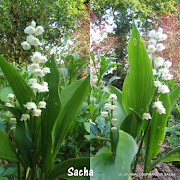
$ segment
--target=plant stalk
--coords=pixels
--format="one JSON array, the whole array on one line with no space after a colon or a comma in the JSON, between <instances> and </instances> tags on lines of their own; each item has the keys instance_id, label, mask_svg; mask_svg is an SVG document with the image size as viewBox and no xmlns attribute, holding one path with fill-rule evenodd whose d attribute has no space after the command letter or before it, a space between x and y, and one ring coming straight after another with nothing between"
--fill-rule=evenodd
<instances>
[{"instance_id":1,"label":"plant stalk","mask_svg":"<svg viewBox=\"0 0 180 180\"><path fill-rule=\"evenodd\" d=\"M137 172L136 171L136 169L139 157L143 143L145 137L150 126L150 124L151 120L149 120L148 124L141 140L141 141L140 145L138 149L138 153L137 154L135 163L133 173Z\"/></svg>"}]
</instances>

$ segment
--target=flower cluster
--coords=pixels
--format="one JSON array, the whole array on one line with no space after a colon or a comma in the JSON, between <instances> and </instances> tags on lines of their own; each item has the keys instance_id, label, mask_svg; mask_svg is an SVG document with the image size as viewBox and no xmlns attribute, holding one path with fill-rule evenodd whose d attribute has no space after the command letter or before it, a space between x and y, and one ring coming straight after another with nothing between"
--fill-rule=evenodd
<instances>
[{"instance_id":1,"label":"flower cluster","mask_svg":"<svg viewBox=\"0 0 180 180\"><path fill-rule=\"evenodd\" d=\"M148 44L149 42L148 49L148 53L154 53L155 51L159 52L165 49L165 46L160 42L167 39L167 35L165 34L163 34L163 29L159 27L157 31L153 30L149 31L148 37L149 36L150 38Z\"/></svg>"},{"instance_id":2,"label":"flower cluster","mask_svg":"<svg viewBox=\"0 0 180 180\"><path fill-rule=\"evenodd\" d=\"M34 52L31 58L32 65L31 63L28 67L28 72L32 73L35 77L30 79L29 79L28 83L32 89L36 92L40 93L47 92L49 91L48 87L48 83L43 81L43 79L42 79L46 74L50 73L50 68L46 67L44 67L44 65L47 61L47 60L46 56L42 55L41 52L35 51L37 52ZM35 46L37 50L38 45L42 45L42 43L40 43L40 41L36 36L42 35L44 31L44 28L41 26L37 26L36 28L36 22L34 21L32 21L30 26L27 26L24 30L25 33L28 34L26 41L22 42L21 44L24 50L28 50L32 47L30 46ZM36 117L41 116L42 108L46 108L46 102L44 101L39 101L37 105L33 102L28 102L23 106L29 111L28 114L22 114L21 119L19 120L23 121L30 120L30 116L29 113L33 114L31 115Z\"/></svg>"},{"instance_id":3,"label":"flower cluster","mask_svg":"<svg viewBox=\"0 0 180 180\"><path fill-rule=\"evenodd\" d=\"M35 117L41 116L41 114L42 110L40 109L45 108L46 108L46 103L45 101L41 101L38 103L38 107L34 102L27 102L24 106L26 109L31 111L32 115L33 116L37 116ZM23 121L30 120L30 115L28 114L22 114L21 119L19 120Z\"/></svg>"},{"instance_id":4,"label":"flower cluster","mask_svg":"<svg viewBox=\"0 0 180 180\"><path fill-rule=\"evenodd\" d=\"M155 51L159 52L164 50L165 49L164 45L159 42L167 39L167 35L165 34L163 34L163 29L159 27L157 31L153 30L149 31L149 32L148 36L150 37L149 42L148 50L147 51L151 54L152 60L153 68L154 81L154 85L157 89L157 93L161 94L169 93L170 91L166 83L167 80L171 80L173 77L174 76L170 74L169 68L171 67L172 63L168 60L166 60L159 56L152 56L155 52ZM163 105L161 101L158 100L158 98L157 98L157 102L155 102L154 101L153 108L157 108L156 111L157 112L160 114L166 114L166 110Z\"/></svg>"},{"instance_id":5,"label":"flower cluster","mask_svg":"<svg viewBox=\"0 0 180 180\"><path fill-rule=\"evenodd\" d=\"M108 111L105 111L101 112L101 116L105 117L109 117L108 116L110 112L111 124L112 124L111 131L113 132L117 130L117 129L118 128L114 127L118 121L117 119L113 117L113 111L117 110L117 106L115 104L114 106L114 101L118 99L117 98L116 94L110 94L109 97L109 102L105 104L104 108Z\"/></svg>"},{"instance_id":6,"label":"flower cluster","mask_svg":"<svg viewBox=\"0 0 180 180\"><path fill-rule=\"evenodd\" d=\"M36 47L40 45L42 45L37 37L34 36L38 36L40 35L44 32L44 28L41 26L37 26L36 28L36 22L34 21L32 21L30 26L27 26L24 30L25 33L28 34L27 39L26 37L26 41L22 42L21 44L24 50L30 50L32 45Z\"/></svg>"}]
</instances>

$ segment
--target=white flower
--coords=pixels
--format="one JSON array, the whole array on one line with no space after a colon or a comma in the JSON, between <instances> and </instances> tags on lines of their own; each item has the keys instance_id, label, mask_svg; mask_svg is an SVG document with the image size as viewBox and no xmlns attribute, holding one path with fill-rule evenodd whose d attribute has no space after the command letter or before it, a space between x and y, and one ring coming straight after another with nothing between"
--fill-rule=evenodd
<instances>
[{"instance_id":1,"label":"white flower","mask_svg":"<svg viewBox=\"0 0 180 180\"><path fill-rule=\"evenodd\" d=\"M46 63L47 61L47 60L46 56L41 56L41 60L40 63Z\"/></svg>"},{"instance_id":2,"label":"white flower","mask_svg":"<svg viewBox=\"0 0 180 180\"><path fill-rule=\"evenodd\" d=\"M106 103L105 106L106 109L110 109L111 105L110 103Z\"/></svg>"},{"instance_id":3,"label":"white flower","mask_svg":"<svg viewBox=\"0 0 180 180\"><path fill-rule=\"evenodd\" d=\"M159 41L162 41L167 39L167 35L165 34L161 34L161 37L159 37Z\"/></svg>"},{"instance_id":4,"label":"white flower","mask_svg":"<svg viewBox=\"0 0 180 180\"><path fill-rule=\"evenodd\" d=\"M148 41L149 45L154 45L155 47L157 40L153 39L151 39Z\"/></svg>"},{"instance_id":5,"label":"white flower","mask_svg":"<svg viewBox=\"0 0 180 180\"><path fill-rule=\"evenodd\" d=\"M37 107L35 103L33 102L27 102L26 105L23 106L25 107L29 110L32 109L36 109Z\"/></svg>"},{"instance_id":6,"label":"white flower","mask_svg":"<svg viewBox=\"0 0 180 180\"><path fill-rule=\"evenodd\" d=\"M48 92L49 91L48 87L48 83L47 82L43 82L43 84L38 87L38 91L39 93L44 92Z\"/></svg>"},{"instance_id":7,"label":"white flower","mask_svg":"<svg viewBox=\"0 0 180 180\"><path fill-rule=\"evenodd\" d=\"M25 28L24 31L26 34L34 34L35 32L35 28L33 26L29 26Z\"/></svg>"},{"instance_id":8,"label":"white flower","mask_svg":"<svg viewBox=\"0 0 180 180\"><path fill-rule=\"evenodd\" d=\"M157 87L161 86L161 82L159 81L154 81L154 86Z\"/></svg>"},{"instance_id":9,"label":"white flower","mask_svg":"<svg viewBox=\"0 0 180 180\"><path fill-rule=\"evenodd\" d=\"M114 125L119 121L115 118L113 118L112 120L111 118L111 123Z\"/></svg>"},{"instance_id":10,"label":"white flower","mask_svg":"<svg viewBox=\"0 0 180 180\"><path fill-rule=\"evenodd\" d=\"M46 102L44 101L40 101L38 105L40 109L41 108L46 108Z\"/></svg>"},{"instance_id":11,"label":"white flower","mask_svg":"<svg viewBox=\"0 0 180 180\"><path fill-rule=\"evenodd\" d=\"M6 103L5 106L10 107L15 107L10 103Z\"/></svg>"},{"instance_id":12,"label":"white flower","mask_svg":"<svg viewBox=\"0 0 180 180\"><path fill-rule=\"evenodd\" d=\"M157 75L156 69L153 69L153 75Z\"/></svg>"},{"instance_id":13,"label":"white flower","mask_svg":"<svg viewBox=\"0 0 180 180\"><path fill-rule=\"evenodd\" d=\"M158 32L162 34L163 32L163 28L159 27L158 30Z\"/></svg>"},{"instance_id":14,"label":"white flower","mask_svg":"<svg viewBox=\"0 0 180 180\"><path fill-rule=\"evenodd\" d=\"M152 107L155 108L157 108L156 111L157 112L160 114L166 114L166 110L162 104L162 102L160 101L156 101L158 102L154 102Z\"/></svg>"},{"instance_id":15,"label":"white flower","mask_svg":"<svg viewBox=\"0 0 180 180\"><path fill-rule=\"evenodd\" d=\"M43 71L44 70L39 69L35 69L34 72L35 75L41 77L43 77L45 75Z\"/></svg>"},{"instance_id":16,"label":"white flower","mask_svg":"<svg viewBox=\"0 0 180 180\"><path fill-rule=\"evenodd\" d=\"M117 110L117 106L115 105L111 105L110 109L113 110Z\"/></svg>"},{"instance_id":17,"label":"white flower","mask_svg":"<svg viewBox=\"0 0 180 180\"><path fill-rule=\"evenodd\" d=\"M144 113L143 115L143 119L147 119L145 120L151 119L151 115L148 113Z\"/></svg>"},{"instance_id":18,"label":"white flower","mask_svg":"<svg viewBox=\"0 0 180 180\"><path fill-rule=\"evenodd\" d=\"M10 118L10 123L16 123L17 121L17 119L15 118Z\"/></svg>"},{"instance_id":19,"label":"white flower","mask_svg":"<svg viewBox=\"0 0 180 180\"><path fill-rule=\"evenodd\" d=\"M23 121L30 120L30 115L28 114L22 114L21 119L19 120Z\"/></svg>"},{"instance_id":20,"label":"white flower","mask_svg":"<svg viewBox=\"0 0 180 180\"><path fill-rule=\"evenodd\" d=\"M35 30L35 33L37 36L42 34L44 32L44 28L41 26L37 26Z\"/></svg>"},{"instance_id":21,"label":"white flower","mask_svg":"<svg viewBox=\"0 0 180 180\"><path fill-rule=\"evenodd\" d=\"M169 86L164 85L160 85L158 88L158 93L163 93L163 94L171 92L170 91L168 87Z\"/></svg>"},{"instance_id":22,"label":"white flower","mask_svg":"<svg viewBox=\"0 0 180 180\"><path fill-rule=\"evenodd\" d=\"M32 113L34 117L35 116L37 117L41 115L42 110L40 109L33 109Z\"/></svg>"},{"instance_id":23,"label":"white flower","mask_svg":"<svg viewBox=\"0 0 180 180\"><path fill-rule=\"evenodd\" d=\"M147 50L149 54L150 53L154 53L156 50L155 46L153 45L149 45Z\"/></svg>"},{"instance_id":24,"label":"white flower","mask_svg":"<svg viewBox=\"0 0 180 180\"><path fill-rule=\"evenodd\" d=\"M164 62L163 66L166 68L170 68L172 64L172 62L171 62L167 60L167 61Z\"/></svg>"},{"instance_id":25,"label":"white flower","mask_svg":"<svg viewBox=\"0 0 180 180\"><path fill-rule=\"evenodd\" d=\"M148 35L150 38L154 38L156 34L155 30L151 30L151 32L150 30Z\"/></svg>"},{"instance_id":26,"label":"white flower","mask_svg":"<svg viewBox=\"0 0 180 180\"><path fill-rule=\"evenodd\" d=\"M46 74L50 73L50 68L46 67L42 69L44 74Z\"/></svg>"},{"instance_id":27,"label":"white flower","mask_svg":"<svg viewBox=\"0 0 180 180\"><path fill-rule=\"evenodd\" d=\"M117 131L117 128L115 127L111 127L111 131L113 132Z\"/></svg>"},{"instance_id":28,"label":"white flower","mask_svg":"<svg viewBox=\"0 0 180 180\"><path fill-rule=\"evenodd\" d=\"M35 90L39 90L41 87L41 85L37 83L32 83L31 87L30 85L31 89Z\"/></svg>"},{"instance_id":29,"label":"white flower","mask_svg":"<svg viewBox=\"0 0 180 180\"><path fill-rule=\"evenodd\" d=\"M117 98L116 94L110 94L109 97L110 100L116 100Z\"/></svg>"},{"instance_id":30,"label":"white flower","mask_svg":"<svg viewBox=\"0 0 180 180\"><path fill-rule=\"evenodd\" d=\"M37 83L37 79L33 78L29 79L29 82L28 83L32 85L32 84Z\"/></svg>"},{"instance_id":31,"label":"white flower","mask_svg":"<svg viewBox=\"0 0 180 180\"><path fill-rule=\"evenodd\" d=\"M164 50L165 48L165 47L162 43L158 43L156 46L157 51L159 52Z\"/></svg>"},{"instance_id":32,"label":"white flower","mask_svg":"<svg viewBox=\"0 0 180 180\"><path fill-rule=\"evenodd\" d=\"M8 94L8 98L13 100L15 98L14 94Z\"/></svg>"},{"instance_id":33,"label":"white flower","mask_svg":"<svg viewBox=\"0 0 180 180\"><path fill-rule=\"evenodd\" d=\"M156 113L157 112L160 114L166 114L166 109L163 107L157 107Z\"/></svg>"},{"instance_id":34,"label":"white flower","mask_svg":"<svg viewBox=\"0 0 180 180\"><path fill-rule=\"evenodd\" d=\"M42 59L41 60L42 57L40 52L35 52L32 57L31 60L33 63L40 63Z\"/></svg>"},{"instance_id":35,"label":"white flower","mask_svg":"<svg viewBox=\"0 0 180 180\"><path fill-rule=\"evenodd\" d=\"M161 75L168 74L169 73L169 69L165 68L161 68L163 69L159 69L158 75L160 78Z\"/></svg>"},{"instance_id":36,"label":"white flower","mask_svg":"<svg viewBox=\"0 0 180 180\"><path fill-rule=\"evenodd\" d=\"M101 115L104 117L107 117L108 116L108 112L104 111L102 113L101 111Z\"/></svg>"},{"instance_id":37,"label":"white flower","mask_svg":"<svg viewBox=\"0 0 180 180\"><path fill-rule=\"evenodd\" d=\"M15 130L17 128L14 126L10 128L12 129L10 130Z\"/></svg>"},{"instance_id":38,"label":"white flower","mask_svg":"<svg viewBox=\"0 0 180 180\"><path fill-rule=\"evenodd\" d=\"M159 40L162 38L162 33L161 32L157 32L155 37L158 41Z\"/></svg>"},{"instance_id":39,"label":"white flower","mask_svg":"<svg viewBox=\"0 0 180 180\"><path fill-rule=\"evenodd\" d=\"M30 50L31 49L31 45L26 41L22 42L21 44L24 50Z\"/></svg>"},{"instance_id":40,"label":"white flower","mask_svg":"<svg viewBox=\"0 0 180 180\"><path fill-rule=\"evenodd\" d=\"M155 60L154 65L155 63L155 67L158 67L163 66L164 60L162 57L156 57Z\"/></svg>"},{"instance_id":41,"label":"white flower","mask_svg":"<svg viewBox=\"0 0 180 180\"><path fill-rule=\"evenodd\" d=\"M28 66L28 71L34 73L35 70L40 68L39 65L40 64L34 63Z\"/></svg>"},{"instance_id":42,"label":"white flower","mask_svg":"<svg viewBox=\"0 0 180 180\"><path fill-rule=\"evenodd\" d=\"M36 22L33 20L31 23L32 28L33 27L36 27Z\"/></svg>"},{"instance_id":43,"label":"white flower","mask_svg":"<svg viewBox=\"0 0 180 180\"><path fill-rule=\"evenodd\" d=\"M163 74L162 77L163 80L171 80L173 77L174 76L169 73L166 74Z\"/></svg>"},{"instance_id":44,"label":"white flower","mask_svg":"<svg viewBox=\"0 0 180 180\"><path fill-rule=\"evenodd\" d=\"M39 45L41 45L41 44L38 38L34 37L33 35L29 35L28 37L27 35L27 40L30 44L35 46L35 47Z\"/></svg>"}]
</instances>

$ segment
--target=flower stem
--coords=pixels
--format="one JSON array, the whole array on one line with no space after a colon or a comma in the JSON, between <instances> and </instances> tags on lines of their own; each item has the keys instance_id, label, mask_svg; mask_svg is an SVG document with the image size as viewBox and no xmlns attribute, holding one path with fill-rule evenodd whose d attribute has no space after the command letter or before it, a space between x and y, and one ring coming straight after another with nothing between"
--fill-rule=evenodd
<instances>
[{"instance_id":1,"label":"flower stem","mask_svg":"<svg viewBox=\"0 0 180 180\"><path fill-rule=\"evenodd\" d=\"M142 137L140 145L138 151L136 158L136 159L133 172L134 174L136 171L136 169L139 157L143 143L145 137L150 126L150 124L151 120L149 120L148 124L144 133L143 137Z\"/></svg>"}]
</instances>

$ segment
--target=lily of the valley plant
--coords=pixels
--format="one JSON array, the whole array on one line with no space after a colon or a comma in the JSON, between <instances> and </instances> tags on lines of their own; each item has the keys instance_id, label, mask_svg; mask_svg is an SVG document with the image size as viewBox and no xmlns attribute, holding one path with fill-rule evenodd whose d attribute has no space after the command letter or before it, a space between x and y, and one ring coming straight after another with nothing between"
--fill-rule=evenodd
<instances>
[{"instance_id":1,"label":"lily of the valley plant","mask_svg":"<svg viewBox=\"0 0 180 180\"><path fill-rule=\"evenodd\" d=\"M0 130L0 158L15 162L17 162L18 175L18 179L45 179L49 180L58 177L67 177L67 169L74 164L74 168L76 169L84 167L84 166L89 167L89 158L81 158L69 159L54 166L55 159L65 137L71 123L77 114L83 102L87 96L90 90L89 76L75 82L65 88L60 94L59 90L60 86L59 81L59 72L53 54L49 60L41 52L41 45L43 45L38 37L42 37L44 30L43 26L36 26L36 22L32 21L30 25L23 30L27 35L26 40L21 43L22 47L25 51L29 51L32 47L35 51L31 56L31 63L26 70L31 74L31 78L26 82L17 72L14 67L9 64L1 55L0 58L0 66L10 85L14 93L8 95L8 102L3 102L1 107L12 113L14 117L10 119L12 134L11 142L5 131Z\"/></svg>"}]
</instances>

